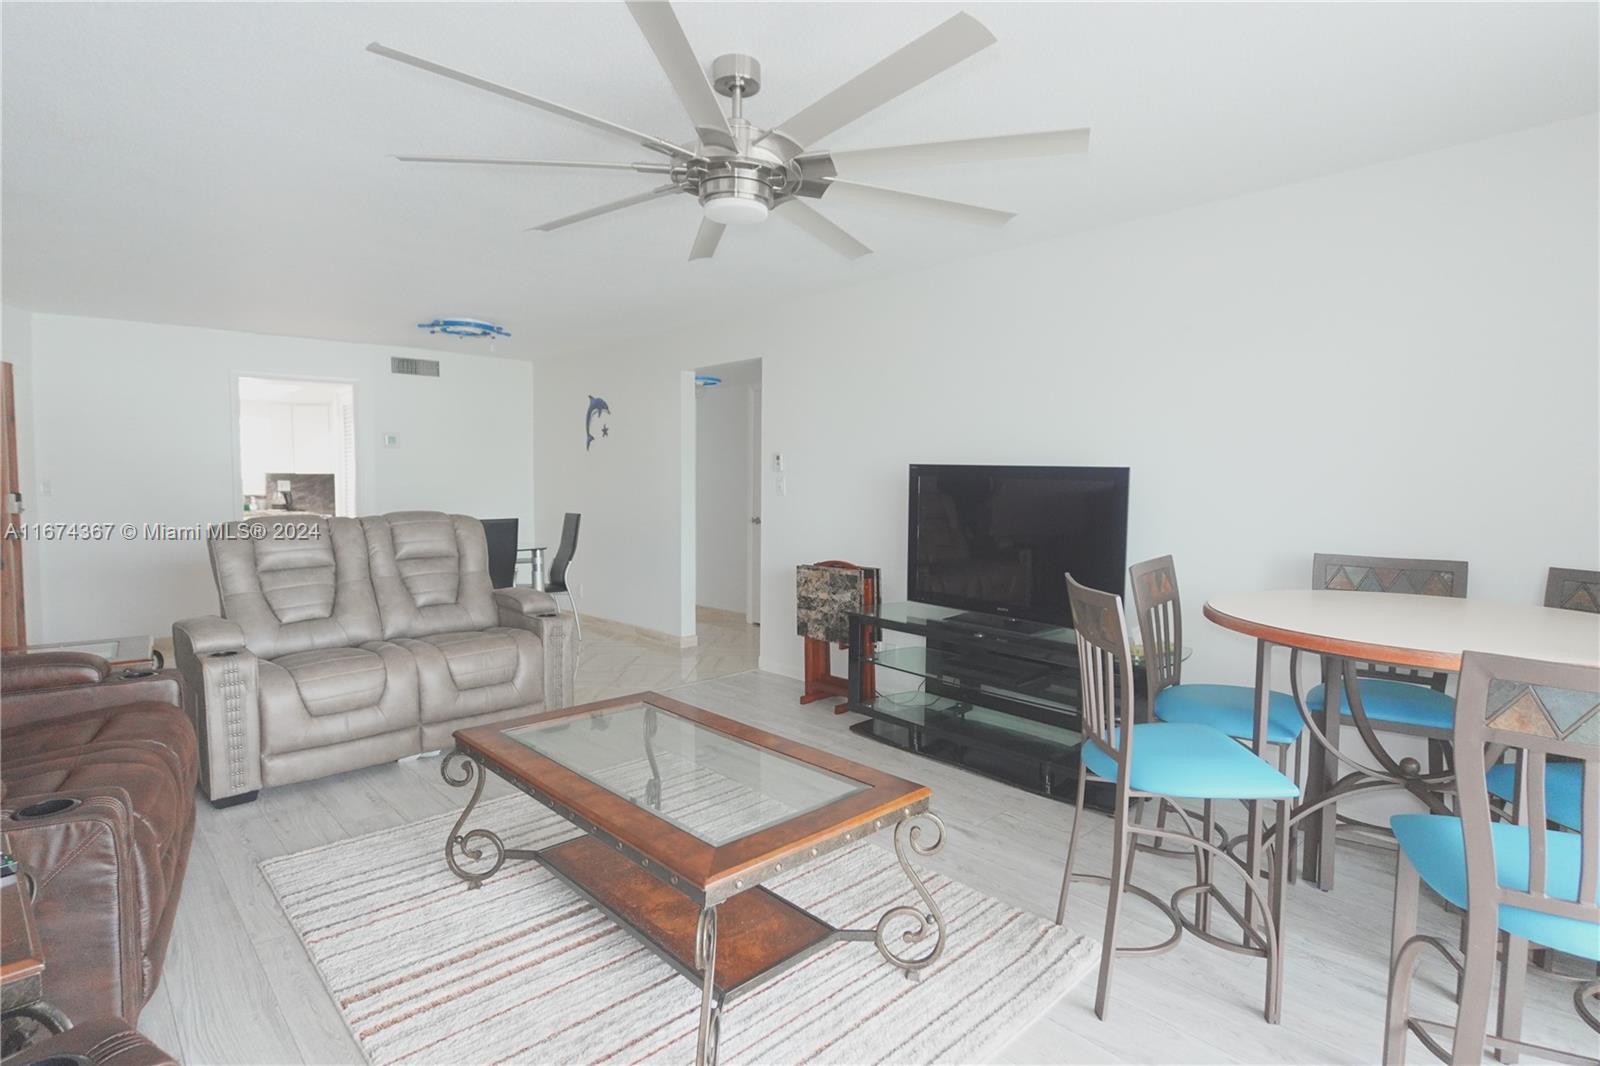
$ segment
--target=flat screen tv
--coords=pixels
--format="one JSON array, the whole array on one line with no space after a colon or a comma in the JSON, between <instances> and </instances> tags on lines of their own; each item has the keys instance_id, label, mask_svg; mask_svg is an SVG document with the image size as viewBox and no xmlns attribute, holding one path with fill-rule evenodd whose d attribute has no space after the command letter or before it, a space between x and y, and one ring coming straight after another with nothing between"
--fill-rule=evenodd
<instances>
[{"instance_id":1,"label":"flat screen tv","mask_svg":"<svg viewBox=\"0 0 1600 1066\"><path fill-rule=\"evenodd\" d=\"M1124 589L1129 473L1127 467L1070 467L912 464L910 470L908 597L913 601L1069 626L1070 614L1064 575L1070 572L1080 583L1120 595Z\"/></svg>"}]
</instances>

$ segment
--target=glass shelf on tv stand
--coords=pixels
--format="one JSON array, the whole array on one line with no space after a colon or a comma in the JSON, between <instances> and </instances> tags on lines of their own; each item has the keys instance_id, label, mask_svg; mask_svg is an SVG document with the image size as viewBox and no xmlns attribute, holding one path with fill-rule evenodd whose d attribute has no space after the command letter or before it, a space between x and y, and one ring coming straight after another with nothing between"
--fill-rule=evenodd
<instances>
[{"instance_id":1,"label":"glass shelf on tv stand","mask_svg":"<svg viewBox=\"0 0 1600 1066\"><path fill-rule=\"evenodd\" d=\"M886 740L881 725L905 739L905 746L937 758L940 751L981 750L1034 764L1046 792L1050 781L1069 780L1083 736L1079 733L1076 637L1069 627L914 602L894 602L852 617L855 624L872 630L868 653L852 664L853 677L867 663L877 668L880 693L870 700L856 687L851 709L874 720L873 735ZM897 688L884 671L920 680L922 691L880 691ZM888 632L924 637L926 646L880 644ZM1142 665L1136 652L1136 687L1143 689Z\"/></svg>"}]
</instances>

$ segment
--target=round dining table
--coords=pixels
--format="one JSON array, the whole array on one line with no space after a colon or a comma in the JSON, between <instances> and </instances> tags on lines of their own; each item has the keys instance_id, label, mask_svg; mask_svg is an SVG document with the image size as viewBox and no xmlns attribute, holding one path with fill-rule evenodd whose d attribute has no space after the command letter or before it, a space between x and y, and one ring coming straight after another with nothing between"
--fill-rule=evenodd
<instances>
[{"instance_id":1,"label":"round dining table","mask_svg":"<svg viewBox=\"0 0 1600 1066\"><path fill-rule=\"evenodd\" d=\"M1311 758L1301 817L1306 817L1304 877L1324 889L1331 888L1337 812L1333 789L1406 788L1424 802L1435 806L1440 788L1450 785L1442 776L1422 772L1413 760L1396 760L1385 751L1363 710L1355 664L1377 664L1427 672L1457 672L1463 652L1472 651L1600 667L1600 614L1523 604L1401 593L1305 589L1251 592L1218 596L1205 603L1206 619L1257 640L1255 751L1264 754L1273 649L1279 647L1322 656L1325 697L1322 710L1313 716L1300 689L1296 661L1290 661L1295 699L1321 750ZM1339 751L1340 701L1332 696L1343 688L1350 714L1377 765L1340 778L1339 766L1353 763Z\"/></svg>"}]
</instances>

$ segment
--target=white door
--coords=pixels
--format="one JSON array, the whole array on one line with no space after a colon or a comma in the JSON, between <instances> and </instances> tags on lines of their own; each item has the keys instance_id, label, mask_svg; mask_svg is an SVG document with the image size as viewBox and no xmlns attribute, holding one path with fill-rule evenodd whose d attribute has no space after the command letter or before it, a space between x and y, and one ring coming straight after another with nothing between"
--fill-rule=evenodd
<instances>
[{"instance_id":1,"label":"white door","mask_svg":"<svg viewBox=\"0 0 1600 1066\"><path fill-rule=\"evenodd\" d=\"M761 387L755 386L748 391L749 419L749 493L750 501L747 558L748 564L746 621L751 624L760 624L761 554L761 492L762 482Z\"/></svg>"}]
</instances>

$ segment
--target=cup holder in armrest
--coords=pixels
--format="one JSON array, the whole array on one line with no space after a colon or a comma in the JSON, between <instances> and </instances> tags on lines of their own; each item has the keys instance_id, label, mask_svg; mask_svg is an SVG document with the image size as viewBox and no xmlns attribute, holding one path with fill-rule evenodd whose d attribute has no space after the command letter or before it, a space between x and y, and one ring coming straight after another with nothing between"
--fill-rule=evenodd
<instances>
[{"instance_id":1,"label":"cup holder in armrest","mask_svg":"<svg viewBox=\"0 0 1600 1066\"><path fill-rule=\"evenodd\" d=\"M73 1054L58 1054L25 1062L21 1066L94 1066L93 1060L81 1055Z\"/></svg>"},{"instance_id":2,"label":"cup holder in armrest","mask_svg":"<svg viewBox=\"0 0 1600 1066\"><path fill-rule=\"evenodd\" d=\"M48 817L66 812L80 805L81 800L75 798L57 797L36 802L12 812L11 819L15 821L23 821Z\"/></svg>"},{"instance_id":3,"label":"cup holder in armrest","mask_svg":"<svg viewBox=\"0 0 1600 1066\"><path fill-rule=\"evenodd\" d=\"M123 679L133 680L155 676L157 671L153 669L147 669L132 668L122 670L119 675Z\"/></svg>"},{"instance_id":4,"label":"cup holder in armrest","mask_svg":"<svg viewBox=\"0 0 1600 1066\"><path fill-rule=\"evenodd\" d=\"M237 651L233 650L218 652L211 653L208 657L228 657L238 655Z\"/></svg>"}]
</instances>

